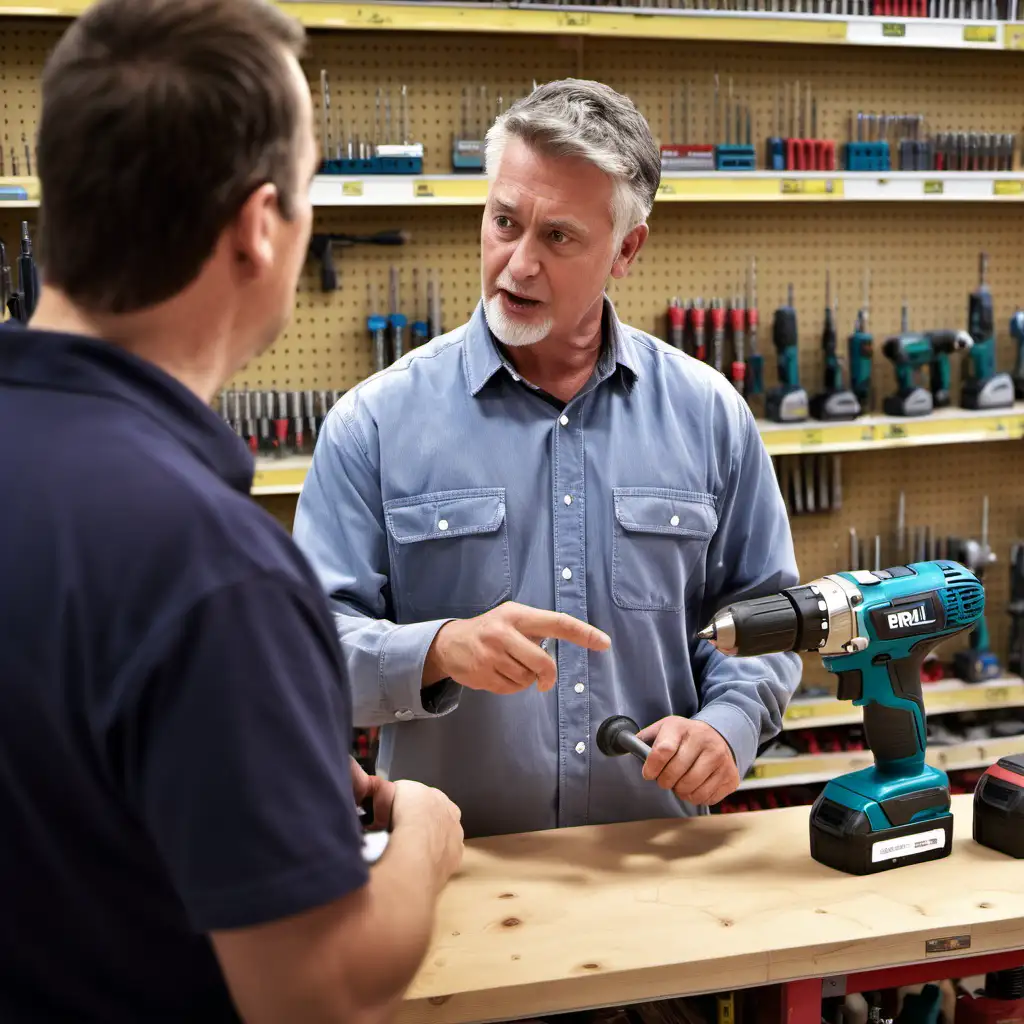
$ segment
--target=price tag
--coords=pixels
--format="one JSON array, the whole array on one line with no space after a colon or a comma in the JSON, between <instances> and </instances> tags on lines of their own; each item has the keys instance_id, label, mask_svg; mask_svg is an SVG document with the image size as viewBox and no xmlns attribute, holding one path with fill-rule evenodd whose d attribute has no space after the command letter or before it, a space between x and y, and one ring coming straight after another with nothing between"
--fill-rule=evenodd
<instances>
[{"instance_id":1,"label":"price tag","mask_svg":"<svg viewBox=\"0 0 1024 1024\"><path fill-rule=\"evenodd\" d=\"M780 183L780 190L782 194L832 194L835 190L835 182L831 179L782 179Z\"/></svg>"},{"instance_id":2,"label":"price tag","mask_svg":"<svg viewBox=\"0 0 1024 1024\"><path fill-rule=\"evenodd\" d=\"M986 703L998 704L1005 704L1010 702L1011 693L1009 687L994 687L992 688L983 690L984 696Z\"/></svg>"},{"instance_id":3,"label":"price tag","mask_svg":"<svg viewBox=\"0 0 1024 1024\"><path fill-rule=\"evenodd\" d=\"M662 181L659 185L657 191L657 195L662 196L673 196L677 194L676 188L674 184L670 182Z\"/></svg>"},{"instance_id":4,"label":"price tag","mask_svg":"<svg viewBox=\"0 0 1024 1024\"><path fill-rule=\"evenodd\" d=\"M993 194L998 196L1021 195L1024 190L1024 182L1011 180L997 180L993 182Z\"/></svg>"},{"instance_id":5,"label":"price tag","mask_svg":"<svg viewBox=\"0 0 1024 1024\"><path fill-rule=\"evenodd\" d=\"M876 430L874 426L864 426L861 431L861 442L873 442L876 438Z\"/></svg>"},{"instance_id":6,"label":"price tag","mask_svg":"<svg viewBox=\"0 0 1024 1024\"><path fill-rule=\"evenodd\" d=\"M933 180L931 181L924 181L923 186L924 195L940 195L944 193L944 182L940 180Z\"/></svg>"},{"instance_id":7,"label":"price tag","mask_svg":"<svg viewBox=\"0 0 1024 1024\"><path fill-rule=\"evenodd\" d=\"M590 13L567 13L559 14L557 24L562 28L583 28L589 26L591 19Z\"/></svg>"},{"instance_id":8,"label":"price tag","mask_svg":"<svg viewBox=\"0 0 1024 1024\"><path fill-rule=\"evenodd\" d=\"M435 196L433 188L430 182L422 181L418 181L414 183L414 198L430 198Z\"/></svg>"},{"instance_id":9,"label":"price tag","mask_svg":"<svg viewBox=\"0 0 1024 1024\"><path fill-rule=\"evenodd\" d=\"M886 428L886 439L893 440L905 439L908 436L905 428L899 425L891 424Z\"/></svg>"},{"instance_id":10,"label":"price tag","mask_svg":"<svg viewBox=\"0 0 1024 1024\"><path fill-rule=\"evenodd\" d=\"M817 428L804 430L802 436L802 445L812 447L822 444L824 439L822 430Z\"/></svg>"},{"instance_id":11,"label":"price tag","mask_svg":"<svg viewBox=\"0 0 1024 1024\"><path fill-rule=\"evenodd\" d=\"M904 38L906 35L906 25L903 23L882 23L882 32L883 38Z\"/></svg>"},{"instance_id":12,"label":"price tag","mask_svg":"<svg viewBox=\"0 0 1024 1024\"><path fill-rule=\"evenodd\" d=\"M1007 49L1018 50L1024 49L1024 26L1014 26L1006 25L1004 31L1004 45Z\"/></svg>"},{"instance_id":13,"label":"price tag","mask_svg":"<svg viewBox=\"0 0 1024 1024\"><path fill-rule=\"evenodd\" d=\"M983 43L995 43L997 39L996 25L977 25L975 26L964 26L963 31L963 39L966 42Z\"/></svg>"},{"instance_id":14,"label":"price tag","mask_svg":"<svg viewBox=\"0 0 1024 1024\"><path fill-rule=\"evenodd\" d=\"M342 191L343 196L350 197L362 197L364 193L364 186L362 181L343 182Z\"/></svg>"}]
</instances>

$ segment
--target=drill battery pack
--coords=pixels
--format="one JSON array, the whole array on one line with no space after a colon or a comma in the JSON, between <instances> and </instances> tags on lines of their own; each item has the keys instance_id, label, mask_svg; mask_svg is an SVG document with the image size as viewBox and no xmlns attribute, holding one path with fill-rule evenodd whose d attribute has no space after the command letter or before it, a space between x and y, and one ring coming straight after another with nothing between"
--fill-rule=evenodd
<instances>
[{"instance_id":1,"label":"drill battery pack","mask_svg":"<svg viewBox=\"0 0 1024 1024\"><path fill-rule=\"evenodd\" d=\"M979 844L1016 858L1024 858L1024 755L1012 755L1001 759L984 773L976 786L974 798L973 837Z\"/></svg>"},{"instance_id":2,"label":"drill battery pack","mask_svg":"<svg viewBox=\"0 0 1024 1024\"><path fill-rule=\"evenodd\" d=\"M813 804L810 816L810 846L812 858L822 864L853 875L867 875L907 865L944 858L952 851L953 817L949 812L920 821L910 821L880 829L873 828L867 814L828 798L824 790ZM880 804L891 820L900 821L912 817L917 808L934 805L942 796L933 792L925 792ZM944 795L947 808L949 803L948 790Z\"/></svg>"}]
</instances>

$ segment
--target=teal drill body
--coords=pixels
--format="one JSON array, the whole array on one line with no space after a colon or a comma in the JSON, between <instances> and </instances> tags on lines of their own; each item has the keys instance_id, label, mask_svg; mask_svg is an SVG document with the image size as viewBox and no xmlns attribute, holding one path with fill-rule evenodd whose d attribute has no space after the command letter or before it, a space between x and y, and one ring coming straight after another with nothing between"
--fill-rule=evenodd
<instances>
[{"instance_id":1,"label":"teal drill body","mask_svg":"<svg viewBox=\"0 0 1024 1024\"><path fill-rule=\"evenodd\" d=\"M868 743L876 757L874 766L836 778L828 783L822 796L866 816L874 832L896 826L883 809L893 798L934 791L935 804L924 803L909 816L910 823L948 815L948 780L945 773L924 763L927 731L919 670L925 657L946 639L983 621L984 591L976 576L958 563L942 561L910 565L915 575L899 576L864 586L864 573L839 573L860 589L864 599L856 611L859 635L868 641L866 649L857 653L822 657L826 669L840 677L840 698L851 697L854 705L864 708L864 725Z\"/></svg>"},{"instance_id":2,"label":"teal drill body","mask_svg":"<svg viewBox=\"0 0 1024 1024\"><path fill-rule=\"evenodd\" d=\"M867 329L866 316L863 309L858 315L854 331L848 338L848 361L850 369L850 387L860 402L864 411L870 410L873 404L871 391L872 373L873 338Z\"/></svg>"},{"instance_id":3,"label":"teal drill body","mask_svg":"<svg viewBox=\"0 0 1024 1024\"><path fill-rule=\"evenodd\" d=\"M874 758L873 766L831 779L814 803L810 818L811 854L819 862L858 875L949 855L953 833L947 774L925 763L927 730L921 683L921 663L939 644L975 625L983 616L986 600L982 584L970 568L948 559L894 566L884 570L840 572L777 593L728 605L698 636L729 655L752 656L786 651L817 652L828 671L837 675L837 697L864 709L865 738Z\"/></svg>"},{"instance_id":4,"label":"teal drill body","mask_svg":"<svg viewBox=\"0 0 1024 1024\"><path fill-rule=\"evenodd\" d=\"M980 257L979 287L969 295L968 320L968 330L973 343L970 352L970 375L963 381L961 401L964 407L970 409L983 409L1004 408L1012 406L1015 399L1014 382L1009 373L997 373L996 355L995 321L992 295L986 281L987 257L983 252Z\"/></svg>"}]
</instances>

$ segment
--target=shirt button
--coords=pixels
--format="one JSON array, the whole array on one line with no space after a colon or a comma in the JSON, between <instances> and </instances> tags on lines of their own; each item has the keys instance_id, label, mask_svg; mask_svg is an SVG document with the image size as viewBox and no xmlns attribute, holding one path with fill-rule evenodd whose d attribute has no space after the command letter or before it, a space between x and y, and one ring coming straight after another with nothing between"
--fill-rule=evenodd
<instances>
[{"instance_id":1,"label":"shirt button","mask_svg":"<svg viewBox=\"0 0 1024 1024\"><path fill-rule=\"evenodd\" d=\"M581 742L576 743L575 750L577 753L581 754L585 751L586 747L585 743Z\"/></svg>"},{"instance_id":2,"label":"shirt button","mask_svg":"<svg viewBox=\"0 0 1024 1024\"><path fill-rule=\"evenodd\" d=\"M449 526L448 521L444 519L442 519L438 522L437 526L440 531L444 531L448 530Z\"/></svg>"},{"instance_id":3,"label":"shirt button","mask_svg":"<svg viewBox=\"0 0 1024 1024\"><path fill-rule=\"evenodd\" d=\"M582 682L578 682L574 687L575 692L579 694L584 692L586 686Z\"/></svg>"},{"instance_id":4,"label":"shirt button","mask_svg":"<svg viewBox=\"0 0 1024 1024\"><path fill-rule=\"evenodd\" d=\"M563 579L567 581L572 579L572 572L570 568L564 567L561 574Z\"/></svg>"},{"instance_id":5,"label":"shirt button","mask_svg":"<svg viewBox=\"0 0 1024 1024\"><path fill-rule=\"evenodd\" d=\"M559 420L560 423L563 427L568 425L569 421L568 417L563 414Z\"/></svg>"},{"instance_id":6,"label":"shirt button","mask_svg":"<svg viewBox=\"0 0 1024 1024\"><path fill-rule=\"evenodd\" d=\"M674 527L679 525L680 520L678 515L673 515L670 520L670 525Z\"/></svg>"},{"instance_id":7,"label":"shirt button","mask_svg":"<svg viewBox=\"0 0 1024 1024\"><path fill-rule=\"evenodd\" d=\"M572 499L571 495L566 494L563 499L565 505L568 506L572 504Z\"/></svg>"},{"instance_id":8,"label":"shirt button","mask_svg":"<svg viewBox=\"0 0 1024 1024\"><path fill-rule=\"evenodd\" d=\"M400 709L395 712L394 717L399 720L407 720L413 717L413 712L409 709Z\"/></svg>"}]
</instances>

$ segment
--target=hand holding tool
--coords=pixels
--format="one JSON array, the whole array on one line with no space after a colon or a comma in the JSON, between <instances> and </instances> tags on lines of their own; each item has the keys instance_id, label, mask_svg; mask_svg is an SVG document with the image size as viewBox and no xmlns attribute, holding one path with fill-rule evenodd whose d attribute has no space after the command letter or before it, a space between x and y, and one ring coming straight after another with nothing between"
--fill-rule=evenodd
<instances>
[{"instance_id":1,"label":"hand holding tool","mask_svg":"<svg viewBox=\"0 0 1024 1024\"><path fill-rule=\"evenodd\" d=\"M971 627L985 611L985 592L976 576L957 562L942 560L894 566L885 570L840 572L773 594L734 603L718 611L709 625L696 634L727 655L745 657L785 652L818 652L827 670L838 675L838 698L864 708L865 739L876 760L874 766L831 779L811 809L811 856L823 864L854 874L866 874L949 855L953 835L947 774L925 763L926 725L920 674L923 658L941 643Z\"/></svg>"},{"instance_id":2,"label":"hand holding tool","mask_svg":"<svg viewBox=\"0 0 1024 1024\"><path fill-rule=\"evenodd\" d=\"M600 751L608 756L618 756L629 753L644 763L651 752L651 747L639 739L636 735L640 730L636 722L627 716L612 716L604 720L599 728L596 739Z\"/></svg>"}]
</instances>

